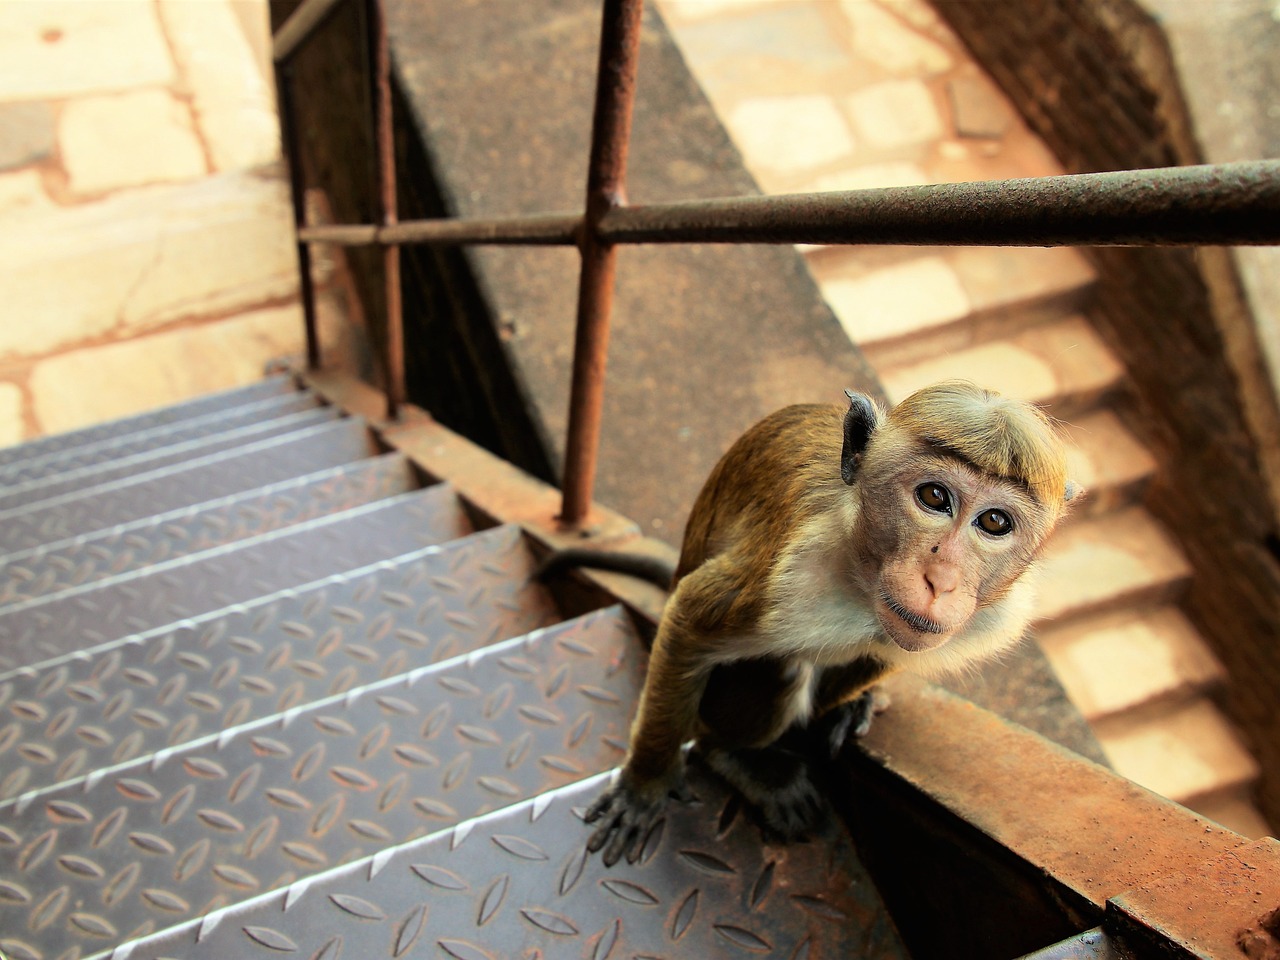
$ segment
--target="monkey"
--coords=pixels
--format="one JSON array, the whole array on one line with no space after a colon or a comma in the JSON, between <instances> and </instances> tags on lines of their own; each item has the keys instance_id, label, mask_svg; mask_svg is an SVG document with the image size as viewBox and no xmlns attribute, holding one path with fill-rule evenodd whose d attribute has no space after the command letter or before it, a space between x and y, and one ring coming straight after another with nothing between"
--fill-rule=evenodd
<instances>
[{"instance_id":1,"label":"monkey","mask_svg":"<svg viewBox=\"0 0 1280 960\"><path fill-rule=\"evenodd\" d=\"M594 828L586 846L610 867L624 856L634 863L670 797L684 797L685 745L690 741L711 770L736 789L776 835L795 840L813 828L823 805L802 751L793 747L796 734L816 733L834 757L848 736L865 734L882 703L874 684L901 670L935 678L994 657L1020 641L1034 613L1034 560L1079 489L1067 477L1064 446L1052 422L1040 409L960 380L920 389L887 413L868 396L846 391L850 405L808 404L786 407L749 428L716 463L691 509L668 601L659 622L621 773L583 816Z\"/></svg>"}]
</instances>

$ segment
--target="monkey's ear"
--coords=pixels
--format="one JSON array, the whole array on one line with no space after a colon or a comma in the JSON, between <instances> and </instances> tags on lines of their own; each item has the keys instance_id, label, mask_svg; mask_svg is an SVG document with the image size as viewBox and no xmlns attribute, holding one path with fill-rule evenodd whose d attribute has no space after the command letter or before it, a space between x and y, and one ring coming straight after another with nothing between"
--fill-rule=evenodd
<instances>
[{"instance_id":1,"label":"monkey's ear","mask_svg":"<svg viewBox=\"0 0 1280 960\"><path fill-rule=\"evenodd\" d=\"M854 483L863 452L872 434L879 425L879 412L874 402L865 395L846 390L845 392L851 403L850 409L846 412L843 425L843 443L841 457L841 475L844 482L850 485Z\"/></svg>"},{"instance_id":2,"label":"monkey's ear","mask_svg":"<svg viewBox=\"0 0 1280 960\"><path fill-rule=\"evenodd\" d=\"M1086 491L1076 482L1069 479L1066 482L1064 492L1064 502L1068 502L1081 495Z\"/></svg>"}]
</instances>

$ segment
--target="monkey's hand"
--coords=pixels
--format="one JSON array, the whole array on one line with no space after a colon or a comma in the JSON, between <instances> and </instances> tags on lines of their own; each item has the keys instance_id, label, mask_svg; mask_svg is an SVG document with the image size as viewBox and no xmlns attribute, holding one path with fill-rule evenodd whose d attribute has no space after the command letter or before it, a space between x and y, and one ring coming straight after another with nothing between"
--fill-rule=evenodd
<instances>
[{"instance_id":1,"label":"monkey's hand","mask_svg":"<svg viewBox=\"0 0 1280 960\"><path fill-rule=\"evenodd\" d=\"M855 698L837 706L822 716L817 723L817 732L832 759L838 756L849 737L860 739L869 733L874 717L889 707L890 701L889 695L876 685L864 691Z\"/></svg>"},{"instance_id":2,"label":"monkey's hand","mask_svg":"<svg viewBox=\"0 0 1280 960\"><path fill-rule=\"evenodd\" d=\"M591 853L603 850L603 863L611 868L624 854L631 863L636 862L651 829L658 822L669 796L687 800L682 771L672 778L658 780L640 785L631 783L624 770L622 777L590 806L585 815L585 822L597 825L586 846Z\"/></svg>"}]
</instances>

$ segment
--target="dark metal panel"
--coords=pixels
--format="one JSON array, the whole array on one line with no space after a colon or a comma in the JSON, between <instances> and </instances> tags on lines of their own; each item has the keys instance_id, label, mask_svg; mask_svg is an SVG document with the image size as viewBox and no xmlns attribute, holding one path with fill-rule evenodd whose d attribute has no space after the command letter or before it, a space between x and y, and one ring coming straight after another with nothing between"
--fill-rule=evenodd
<instances>
[{"instance_id":1,"label":"dark metal panel","mask_svg":"<svg viewBox=\"0 0 1280 960\"><path fill-rule=\"evenodd\" d=\"M200 504L0 558L0 605L35 599L248 538L406 492L420 486L403 455L391 454L340 466L204 504Z\"/></svg>"},{"instance_id":2,"label":"dark metal panel","mask_svg":"<svg viewBox=\"0 0 1280 960\"><path fill-rule=\"evenodd\" d=\"M14 509L66 495L74 495L83 489L154 471L275 437L279 437L338 419L341 415L330 407L307 410L249 424L122 457L20 482L0 486L0 510Z\"/></svg>"},{"instance_id":3,"label":"dark metal panel","mask_svg":"<svg viewBox=\"0 0 1280 960\"><path fill-rule=\"evenodd\" d=\"M0 467L0 485L5 487L42 477L134 455L157 447L166 446L311 409L320 405L319 398L307 392L295 391L281 394L231 408L77 446L22 460Z\"/></svg>"},{"instance_id":4,"label":"dark metal panel","mask_svg":"<svg viewBox=\"0 0 1280 960\"><path fill-rule=\"evenodd\" d=\"M188 401L138 415L106 422L81 429L34 439L0 450L0 467L30 458L38 457L180 421L277 395L297 391L297 386L292 377L285 375L265 379L249 386L207 395Z\"/></svg>"},{"instance_id":5,"label":"dark metal panel","mask_svg":"<svg viewBox=\"0 0 1280 960\"><path fill-rule=\"evenodd\" d=\"M0 670L33 664L255 598L471 533L472 527L450 487L439 485L174 561L147 570L48 597L12 605L0 611Z\"/></svg>"},{"instance_id":6,"label":"dark metal panel","mask_svg":"<svg viewBox=\"0 0 1280 960\"><path fill-rule=\"evenodd\" d=\"M176 466L85 489L76 494L24 508L0 511L0 555L96 531L181 507L204 502L367 457L377 450L362 421L350 418L198 459Z\"/></svg>"},{"instance_id":7,"label":"dark metal panel","mask_svg":"<svg viewBox=\"0 0 1280 960\"><path fill-rule=\"evenodd\" d=\"M341 574L193 625L185 625L42 668L13 672L0 680L0 795L6 799L85 776L91 772L218 733L223 729L351 690L426 664L440 662L553 623L559 616L546 590L531 578L535 563L517 527L501 527L397 560ZM11 804L0 803L0 823Z\"/></svg>"},{"instance_id":8,"label":"dark metal panel","mask_svg":"<svg viewBox=\"0 0 1280 960\"><path fill-rule=\"evenodd\" d=\"M906 958L891 922L846 836L838 832L811 842L779 846L765 840L722 787L695 774L692 781L701 801L678 807L649 838L639 862L604 869L598 855L587 855L581 812L604 786L604 777L572 786L268 895L243 908L222 911L134 945L129 959L231 957L450 957L471 960L523 957L748 957L881 960Z\"/></svg>"},{"instance_id":9,"label":"dark metal panel","mask_svg":"<svg viewBox=\"0 0 1280 960\"><path fill-rule=\"evenodd\" d=\"M258 724L242 726L193 749L182 749L113 771L83 787L43 795L5 817L11 842L0 847L0 874L9 882L0 904L0 929L56 958L77 947L87 954L270 890L577 780L616 764L641 677L637 641L622 610L616 608L385 681ZM353 942L348 957L386 951L380 935L363 949ZM472 867L488 871L492 860L483 857ZM247 949L234 948L220 956L245 956Z\"/></svg>"}]
</instances>

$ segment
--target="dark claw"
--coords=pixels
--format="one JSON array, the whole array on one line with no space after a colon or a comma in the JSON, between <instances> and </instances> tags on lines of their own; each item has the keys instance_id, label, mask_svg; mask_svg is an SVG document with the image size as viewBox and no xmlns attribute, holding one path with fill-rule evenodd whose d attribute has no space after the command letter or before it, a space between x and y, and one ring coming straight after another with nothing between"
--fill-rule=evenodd
<instances>
[{"instance_id":1,"label":"dark claw","mask_svg":"<svg viewBox=\"0 0 1280 960\"><path fill-rule=\"evenodd\" d=\"M668 794L679 796L687 794L682 784L669 788L661 785L655 790L640 791L620 783L610 788L589 807L584 817L585 822L597 825L587 843L588 852L594 853L603 850L602 861L610 868L624 856L633 863L638 860L646 838L661 816Z\"/></svg>"}]
</instances>

